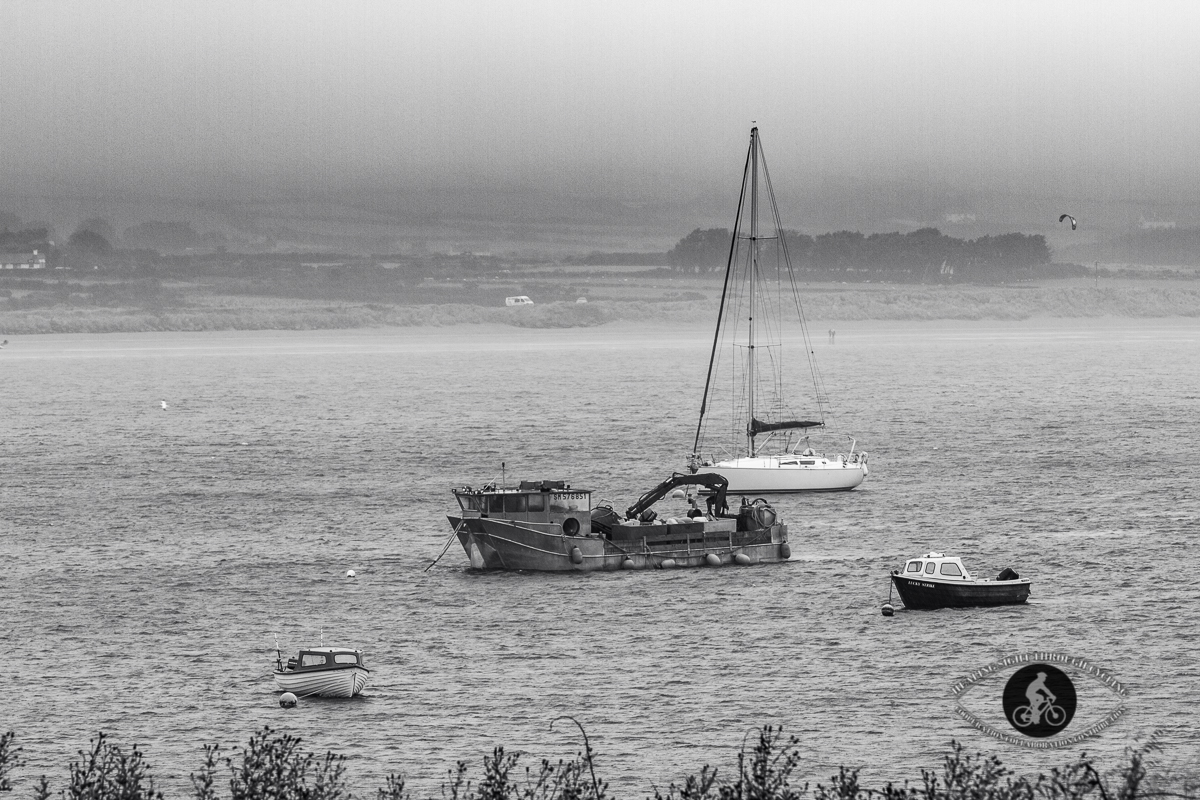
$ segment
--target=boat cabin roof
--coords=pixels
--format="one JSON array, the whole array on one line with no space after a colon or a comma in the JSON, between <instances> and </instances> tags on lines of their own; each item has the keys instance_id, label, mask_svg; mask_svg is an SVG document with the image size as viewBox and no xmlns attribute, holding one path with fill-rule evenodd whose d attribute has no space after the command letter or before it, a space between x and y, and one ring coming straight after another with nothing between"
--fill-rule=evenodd
<instances>
[{"instance_id":1,"label":"boat cabin roof","mask_svg":"<svg viewBox=\"0 0 1200 800\"><path fill-rule=\"evenodd\" d=\"M581 526L588 522L591 509L591 491L571 488L565 481L521 481L518 487L498 487L493 483L477 489L468 486L452 489L453 493L464 511L478 512L482 515L531 522L550 522L565 514L583 514L578 521Z\"/></svg>"},{"instance_id":2,"label":"boat cabin roof","mask_svg":"<svg viewBox=\"0 0 1200 800\"><path fill-rule=\"evenodd\" d=\"M493 483L485 485L478 490L468 486L459 487L452 490L454 494L471 494L475 495L488 494L539 494L544 493L567 492L574 494L591 494L591 490L581 489L574 489L564 481L540 480L542 481L521 481L518 487L499 487Z\"/></svg>"},{"instance_id":3,"label":"boat cabin roof","mask_svg":"<svg viewBox=\"0 0 1200 800\"><path fill-rule=\"evenodd\" d=\"M942 553L931 552L923 556L907 560L901 574L911 577L924 576L934 576L945 579L974 580L962 563L961 558L948 556Z\"/></svg>"},{"instance_id":4,"label":"boat cabin roof","mask_svg":"<svg viewBox=\"0 0 1200 800\"><path fill-rule=\"evenodd\" d=\"M300 648L297 657L289 660L289 668L302 671L308 669L321 669L330 666L363 665L362 650L353 648L320 646L316 647Z\"/></svg>"}]
</instances>

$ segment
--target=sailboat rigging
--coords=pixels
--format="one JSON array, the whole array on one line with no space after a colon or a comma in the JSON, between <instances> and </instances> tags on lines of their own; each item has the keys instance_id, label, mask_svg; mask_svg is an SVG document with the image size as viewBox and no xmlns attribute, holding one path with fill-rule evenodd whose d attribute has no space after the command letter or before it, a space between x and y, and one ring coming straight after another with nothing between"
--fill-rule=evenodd
<instances>
[{"instance_id":1,"label":"sailboat rigging","mask_svg":"<svg viewBox=\"0 0 1200 800\"><path fill-rule=\"evenodd\" d=\"M826 430L826 396L813 351L777 205L756 126L751 133L710 358L689 469L720 473L729 480L729 492L787 492L851 490L867 477L867 453L855 451L855 438ZM782 322L785 301L794 308L812 382L814 408L802 416L793 413L785 398L795 395L794 387L785 380L783 365L785 345L795 344L785 339ZM815 433L822 437L842 436L849 446L839 453L818 452L813 446ZM760 176L773 227L765 236L760 228ZM719 397L723 412L709 413Z\"/></svg>"}]
</instances>

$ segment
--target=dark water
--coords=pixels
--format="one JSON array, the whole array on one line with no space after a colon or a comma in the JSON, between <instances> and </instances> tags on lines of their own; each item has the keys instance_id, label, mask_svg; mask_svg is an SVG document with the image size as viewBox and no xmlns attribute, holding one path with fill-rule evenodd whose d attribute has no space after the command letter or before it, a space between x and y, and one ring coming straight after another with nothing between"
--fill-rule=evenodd
<instances>
[{"instance_id":1,"label":"dark water","mask_svg":"<svg viewBox=\"0 0 1200 800\"><path fill-rule=\"evenodd\" d=\"M567 713L586 726L603 776L621 797L643 797L707 763L731 768L746 733L770 722L801 738L803 778L825 782L839 765L862 766L865 785L913 777L938 764L953 738L1027 772L1065 763L1083 750L1115 766L1127 746L1157 737L1163 768L1196 770L1200 748L1192 702L1200 683L1196 618L1200 573L1195 547L1200 511L1200 322L1094 320L1081 322L856 324L839 328L835 347L818 338L818 357L841 424L871 453L872 476L853 493L786 498L776 504L792 532L793 562L769 567L580 576L472 573L457 546L427 572L448 536L449 487L501 478L564 478L624 506L682 464L692 437L710 334L702 324L684 333L650 327L539 331L483 329L27 337L1 350L0 553L2 728L16 730L30 764L18 774L20 793L42 772L62 786L66 762L101 729L121 744L141 743L167 795L182 796L208 742L239 746L264 725L301 735L311 748L345 753L356 793L372 792L389 772L405 772L419 796L432 796L458 758L475 764L498 743L538 758L571 757L582 742ZM1001 743L974 730L954 713L952 683L1002 656L1047 649L1085 659L1129 686L1126 713L1115 726L1078 747L1046 753ZM958 554L980 575L1011 565L1033 580L1032 604L1022 608L880 614L890 568L929 549ZM285 650L320 642L361 646L375 671L364 698L279 708L269 675L276 633ZM1119 700L1090 684L1081 688L1077 729L1103 716ZM981 692L976 714L1001 727L998 692Z\"/></svg>"}]
</instances>

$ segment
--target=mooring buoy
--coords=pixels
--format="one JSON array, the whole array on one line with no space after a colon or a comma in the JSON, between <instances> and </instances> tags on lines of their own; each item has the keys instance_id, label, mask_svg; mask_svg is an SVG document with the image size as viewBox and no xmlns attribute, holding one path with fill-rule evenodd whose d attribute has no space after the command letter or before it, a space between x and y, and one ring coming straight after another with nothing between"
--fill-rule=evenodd
<instances>
[{"instance_id":1,"label":"mooring buoy","mask_svg":"<svg viewBox=\"0 0 1200 800\"><path fill-rule=\"evenodd\" d=\"M279 698L279 703L282 708L294 708L298 703L296 695L290 692L284 692Z\"/></svg>"},{"instance_id":2,"label":"mooring buoy","mask_svg":"<svg viewBox=\"0 0 1200 800\"><path fill-rule=\"evenodd\" d=\"M895 611L894 606L890 603L885 603L882 608L882 615L888 617L893 616Z\"/></svg>"}]
</instances>

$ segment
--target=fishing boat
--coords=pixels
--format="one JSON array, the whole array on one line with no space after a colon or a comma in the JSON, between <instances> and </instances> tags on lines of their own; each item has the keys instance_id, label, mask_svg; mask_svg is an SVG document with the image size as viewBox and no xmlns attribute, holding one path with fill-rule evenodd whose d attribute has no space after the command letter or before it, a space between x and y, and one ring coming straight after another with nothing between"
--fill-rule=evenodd
<instances>
[{"instance_id":1,"label":"fishing boat","mask_svg":"<svg viewBox=\"0 0 1200 800\"><path fill-rule=\"evenodd\" d=\"M349 698L358 695L364 687L370 672L363 663L362 651L357 649L322 646L302 649L284 663L277 649L276 667L273 673L276 685L281 691L290 692L298 696L313 696Z\"/></svg>"},{"instance_id":2,"label":"fishing boat","mask_svg":"<svg viewBox=\"0 0 1200 800\"><path fill-rule=\"evenodd\" d=\"M791 554L786 525L777 521L775 509L764 499L743 500L732 511L726 496L728 480L714 473L674 474L630 505L622 517L606 502L593 505L592 490L574 488L562 480L521 481L514 489L490 484L479 489L464 487L452 489L461 511L447 516L454 529L448 548L457 537L473 568L485 570L590 571L761 564L787 561ZM704 487L709 490L704 511L692 496L689 510L663 518L652 506L683 487Z\"/></svg>"},{"instance_id":3,"label":"fishing boat","mask_svg":"<svg viewBox=\"0 0 1200 800\"><path fill-rule=\"evenodd\" d=\"M757 126L751 132L709 364L692 453L688 457L688 470L716 473L729 479L728 491L738 493L772 493L851 490L868 476L867 453L857 450L855 437L826 428L826 393L817 367ZM802 350L812 382L811 408L802 416L793 412L788 396L794 396L784 376L786 362L802 360L794 350ZM770 224L760 228L760 184L770 209ZM795 331L786 337L781 320L795 313Z\"/></svg>"},{"instance_id":4,"label":"fishing boat","mask_svg":"<svg viewBox=\"0 0 1200 800\"><path fill-rule=\"evenodd\" d=\"M891 580L907 609L931 609L1024 604L1031 593L1031 580L1020 578L1019 574L1010 568L1003 569L996 579L973 578L959 558L931 552L923 556L907 560L903 569L893 570Z\"/></svg>"}]
</instances>

